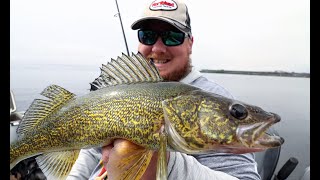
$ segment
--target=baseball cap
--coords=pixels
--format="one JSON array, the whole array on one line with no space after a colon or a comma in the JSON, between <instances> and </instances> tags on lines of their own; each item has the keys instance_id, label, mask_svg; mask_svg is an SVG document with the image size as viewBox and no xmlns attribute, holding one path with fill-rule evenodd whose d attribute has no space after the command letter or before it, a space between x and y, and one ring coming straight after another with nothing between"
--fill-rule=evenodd
<instances>
[{"instance_id":1,"label":"baseball cap","mask_svg":"<svg viewBox=\"0 0 320 180\"><path fill-rule=\"evenodd\" d=\"M164 21L172 25L183 32L187 33L187 34L191 35L191 31L190 18L188 12L187 6L186 5L183 1L177 0L154 0L154 1L147 5L141 18L135 21L131 26L132 30L140 29L141 27L144 23L145 22L149 20L159 20Z\"/></svg>"}]
</instances>

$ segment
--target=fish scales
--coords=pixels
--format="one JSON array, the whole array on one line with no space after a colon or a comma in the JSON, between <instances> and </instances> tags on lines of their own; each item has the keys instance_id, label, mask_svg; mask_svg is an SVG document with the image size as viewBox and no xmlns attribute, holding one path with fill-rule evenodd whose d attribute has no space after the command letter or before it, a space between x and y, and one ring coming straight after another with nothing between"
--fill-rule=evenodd
<instances>
[{"instance_id":1,"label":"fish scales","mask_svg":"<svg viewBox=\"0 0 320 180\"><path fill-rule=\"evenodd\" d=\"M15 145L21 147L15 151L21 151L21 153L15 152L17 157L26 152L34 153L38 151L47 152L46 147L53 149L58 149L67 146L71 149L76 148L85 148L88 143L91 144L91 147L104 145L110 142L115 137L127 139L150 149L157 149L159 145L159 140L154 134L158 133L161 125L164 124L163 110L161 102L165 99L175 97L189 91L197 89L195 87L174 82L163 82L159 83L146 83L127 85L120 85L95 91L71 101L55 113L46 118L54 120L48 121L40 126L36 126L33 130L24 135L24 145L19 144ZM14 159L13 154L10 158Z\"/></svg>"}]
</instances>

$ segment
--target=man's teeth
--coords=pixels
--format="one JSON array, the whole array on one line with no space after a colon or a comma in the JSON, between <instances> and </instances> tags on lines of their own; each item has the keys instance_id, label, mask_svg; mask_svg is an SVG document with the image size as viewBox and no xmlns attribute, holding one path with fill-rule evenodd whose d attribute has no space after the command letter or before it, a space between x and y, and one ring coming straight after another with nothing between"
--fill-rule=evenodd
<instances>
[{"instance_id":1,"label":"man's teeth","mask_svg":"<svg viewBox=\"0 0 320 180\"><path fill-rule=\"evenodd\" d=\"M168 60L159 60L153 59L153 62L157 64L163 64L168 62Z\"/></svg>"}]
</instances>

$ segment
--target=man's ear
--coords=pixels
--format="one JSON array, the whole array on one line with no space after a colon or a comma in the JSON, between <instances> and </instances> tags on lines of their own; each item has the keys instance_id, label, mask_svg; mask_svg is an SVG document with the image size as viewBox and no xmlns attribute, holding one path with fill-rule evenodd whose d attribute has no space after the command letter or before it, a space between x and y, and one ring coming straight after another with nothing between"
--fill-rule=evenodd
<instances>
[{"instance_id":1,"label":"man's ear","mask_svg":"<svg viewBox=\"0 0 320 180\"><path fill-rule=\"evenodd\" d=\"M189 39L188 37L189 45L189 54L192 54L192 50L193 42L194 40L192 35Z\"/></svg>"}]
</instances>

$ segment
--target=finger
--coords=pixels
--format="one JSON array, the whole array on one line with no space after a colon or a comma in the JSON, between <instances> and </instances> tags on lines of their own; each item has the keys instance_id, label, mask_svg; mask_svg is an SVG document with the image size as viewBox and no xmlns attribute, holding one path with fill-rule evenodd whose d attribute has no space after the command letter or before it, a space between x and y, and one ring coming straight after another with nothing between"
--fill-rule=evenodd
<instances>
[{"instance_id":1,"label":"finger","mask_svg":"<svg viewBox=\"0 0 320 180\"><path fill-rule=\"evenodd\" d=\"M113 148L113 144L110 144L110 145L102 147L102 160L105 166L107 163L108 163L111 150Z\"/></svg>"},{"instance_id":2,"label":"finger","mask_svg":"<svg viewBox=\"0 0 320 180\"><path fill-rule=\"evenodd\" d=\"M109 155L110 157L109 161L107 165L107 169L109 170L108 178L113 179L140 179L143 174L147 168L150 161L152 157L152 151L145 149L145 148L126 140L120 139L114 141L114 146L111 150Z\"/></svg>"},{"instance_id":3,"label":"finger","mask_svg":"<svg viewBox=\"0 0 320 180\"><path fill-rule=\"evenodd\" d=\"M111 155L112 154L126 154L128 150L128 149L133 148L137 148L138 146L136 144L132 143L131 142L124 139L116 139L113 143L102 147L102 160L105 167L107 167L107 163L109 162L109 158Z\"/></svg>"}]
</instances>

